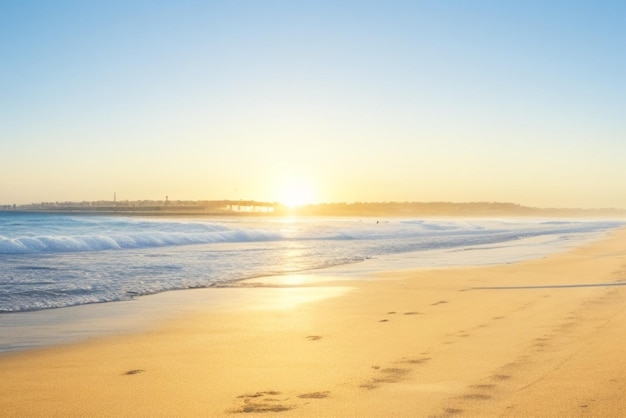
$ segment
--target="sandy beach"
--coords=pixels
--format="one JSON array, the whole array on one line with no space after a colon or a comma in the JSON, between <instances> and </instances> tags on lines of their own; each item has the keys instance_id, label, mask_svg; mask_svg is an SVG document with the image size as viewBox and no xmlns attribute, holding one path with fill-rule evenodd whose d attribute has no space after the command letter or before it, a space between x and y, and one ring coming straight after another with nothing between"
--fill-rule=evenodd
<instances>
[{"instance_id":1,"label":"sandy beach","mask_svg":"<svg viewBox=\"0 0 626 418\"><path fill-rule=\"evenodd\" d=\"M142 332L91 339L87 342L0 355L0 416L230 416L247 415L323 417L346 416L396 417L467 416L623 416L626 412L626 361L623 357L626 334L626 262L626 229L622 229L595 243L541 259L496 266L388 271L367 280L305 282L293 285L287 277L260 285L258 279L238 288L206 289L202 292L221 292L226 303L204 307L200 304Z\"/></svg>"}]
</instances>

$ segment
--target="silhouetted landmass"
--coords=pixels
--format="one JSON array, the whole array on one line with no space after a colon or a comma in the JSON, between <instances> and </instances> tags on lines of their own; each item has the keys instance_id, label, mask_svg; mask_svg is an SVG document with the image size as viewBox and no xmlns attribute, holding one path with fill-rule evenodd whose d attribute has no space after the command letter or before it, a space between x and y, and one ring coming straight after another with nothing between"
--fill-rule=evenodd
<instances>
[{"instance_id":1,"label":"silhouetted landmass","mask_svg":"<svg viewBox=\"0 0 626 418\"><path fill-rule=\"evenodd\" d=\"M465 203L443 202L381 202L369 203L339 203L310 205L299 208L296 213L306 215L324 215L339 216L343 215L356 216L475 216L626 216L626 209L573 209L551 208L535 208L512 203L488 202L471 202Z\"/></svg>"},{"instance_id":2,"label":"silhouetted landmass","mask_svg":"<svg viewBox=\"0 0 626 418\"><path fill-rule=\"evenodd\" d=\"M292 208L273 202L220 200L214 201L160 201L145 200L119 202L107 201L85 202L44 202L25 205L1 205L0 210L15 211L64 213L107 214L168 215L231 216L259 215L270 216L296 215L305 216L354 216L381 217L385 216L406 217L432 217L436 216L457 217L527 216L536 217L626 217L626 209L607 208L601 209L589 209L535 208L512 203L484 202L457 203L451 202L370 202L313 204Z\"/></svg>"}]
</instances>

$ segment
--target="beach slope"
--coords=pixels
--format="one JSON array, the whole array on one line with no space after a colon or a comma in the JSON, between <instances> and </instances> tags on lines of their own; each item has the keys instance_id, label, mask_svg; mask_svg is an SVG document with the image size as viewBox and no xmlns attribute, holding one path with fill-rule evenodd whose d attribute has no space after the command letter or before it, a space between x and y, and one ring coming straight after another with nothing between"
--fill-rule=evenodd
<instances>
[{"instance_id":1,"label":"beach slope","mask_svg":"<svg viewBox=\"0 0 626 418\"><path fill-rule=\"evenodd\" d=\"M626 414L626 361L622 355L626 340L626 268L626 230L618 230L602 240L568 252L535 260L497 266L384 272L369 280L280 285L276 283L227 289L207 289L240 302L203 309L160 323L158 327L141 333L100 338L78 344L0 355L0 416L237 416L241 414L268 416L615 416ZM325 292L330 288L343 289L332 297L301 303L285 303L303 292Z\"/></svg>"}]
</instances>

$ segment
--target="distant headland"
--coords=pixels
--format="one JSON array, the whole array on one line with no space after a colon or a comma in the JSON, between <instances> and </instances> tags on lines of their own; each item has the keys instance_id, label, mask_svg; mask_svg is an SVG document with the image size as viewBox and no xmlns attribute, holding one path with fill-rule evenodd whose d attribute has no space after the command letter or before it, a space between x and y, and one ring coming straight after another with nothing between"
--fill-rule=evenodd
<instances>
[{"instance_id":1,"label":"distant headland","mask_svg":"<svg viewBox=\"0 0 626 418\"><path fill-rule=\"evenodd\" d=\"M405 217L433 217L437 216L470 217L505 216L556 217L626 217L626 209L610 208L587 209L569 208L542 208L530 207L512 203L492 202L469 202L465 203L445 202L377 202L327 203L311 204L293 207L276 202L265 202L249 200L226 200L172 201L166 198L165 200L54 202L46 202L16 205L0 205L0 211L37 212L83 214L158 215L229 216L282 216L289 215L312 216L382 216Z\"/></svg>"}]
</instances>

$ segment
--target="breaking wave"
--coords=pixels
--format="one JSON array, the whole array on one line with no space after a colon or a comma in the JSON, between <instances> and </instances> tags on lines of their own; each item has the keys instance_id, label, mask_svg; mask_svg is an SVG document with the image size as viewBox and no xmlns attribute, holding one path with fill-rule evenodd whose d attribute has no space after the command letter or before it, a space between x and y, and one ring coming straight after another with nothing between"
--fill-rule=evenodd
<instances>
[{"instance_id":1,"label":"breaking wave","mask_svg":"<svg viewBox=\"0 0 626 418\"><path fill-rule=\"evenodd\" d=\"M226 230L224 231L189 233L163 232L146 232L103 234L57 236L51 235L11 238L0 236L0 254L58 253L63 252L87 252L108 250L137 249L171 246L233 242L256 242L277 240L281 239L280 235L267 231Z\"/></svg>"}]
</instances>

